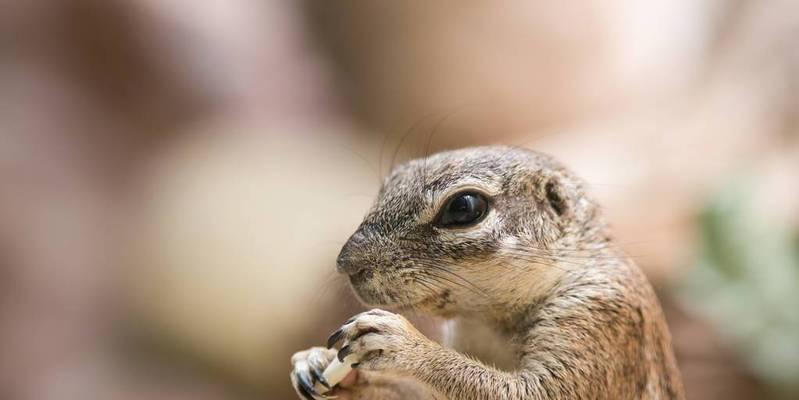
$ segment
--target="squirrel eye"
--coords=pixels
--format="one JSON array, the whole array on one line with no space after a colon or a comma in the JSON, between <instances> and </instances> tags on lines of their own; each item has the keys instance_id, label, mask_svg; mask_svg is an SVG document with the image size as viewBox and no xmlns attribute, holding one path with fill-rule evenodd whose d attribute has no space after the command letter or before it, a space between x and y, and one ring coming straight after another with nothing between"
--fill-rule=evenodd
<instances>
[{"instance_id":1,"label":"squirrel eye","mask_svg":"<svg viewBox=\"0 0 799 400\"><path fill-rule=\"evenodd\" d=\"M437 221L438 225L445 227L464 227L476 223L487 214L488 208L488 202L483 195L475 192L466 192L457 194L450 199L439 214Z\"/></svg>"}]
</instances>

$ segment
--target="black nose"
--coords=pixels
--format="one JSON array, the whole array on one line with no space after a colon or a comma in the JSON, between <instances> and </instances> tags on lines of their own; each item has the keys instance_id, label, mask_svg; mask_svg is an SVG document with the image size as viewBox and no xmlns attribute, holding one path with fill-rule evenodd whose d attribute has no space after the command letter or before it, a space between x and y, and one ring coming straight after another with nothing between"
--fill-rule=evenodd
<instances>
[{"instance_id":1,"label":"black nose","mask_svg":"<svg viewBox=\"0 0 799 400\"><path fill-rule=\"evenodd\" d=\"M364 266L363 264L357 255L366 241L366 237L359 229L351 236L342 248L337 258L337 271L351 275L356 274L362 270Z\"/></svg>"}]
</instances>

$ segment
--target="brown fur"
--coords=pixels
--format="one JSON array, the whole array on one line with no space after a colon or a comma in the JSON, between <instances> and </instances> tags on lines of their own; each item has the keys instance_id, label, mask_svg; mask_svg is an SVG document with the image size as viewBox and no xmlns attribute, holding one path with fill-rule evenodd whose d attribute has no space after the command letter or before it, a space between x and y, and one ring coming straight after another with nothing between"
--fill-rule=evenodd
<instances>
[{"instance_id":1,"label":"brown fur","mask_svg":"<svg viewBox=\"0 0 799 400\"><path fill-rule=\"evenodd\" d=\"M364 303L438 315L455 321L451 341L456 351L427 339L400 315L377 309L359 315L344 325L335 339L344 339L346 352L359 355L359 383L340 394L355 398L538 399L680 399L684 397L664 317L653 290L639 269L614 246L597 207L586 195L581 181L547 155L510 147L483 147L441 153L398 166L387 178L375 204L339 256L339 270L348 275L353 288ZM441 228L432 222L446 198L464 187L484 192L490 199L490 211L478 225L461 229ZM315 362L320 369L327 363Z\"/></svg>"}]
</instances>

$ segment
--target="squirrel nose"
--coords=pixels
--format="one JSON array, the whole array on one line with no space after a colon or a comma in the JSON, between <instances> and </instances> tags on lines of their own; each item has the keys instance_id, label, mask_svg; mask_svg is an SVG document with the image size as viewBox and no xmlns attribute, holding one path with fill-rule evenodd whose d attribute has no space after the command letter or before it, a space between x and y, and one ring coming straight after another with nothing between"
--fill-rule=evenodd
<instances>
[{"instance_id":1,"label":"squirrel nose","mask_svg":"<svg viewBox=\"0 0 799 400\"><path fill-rule=\"evenodd\" d=\"M361 246L366 242L366 237L359 229L351 236L342 248L337 258L337 271L351 275L360 272L363 268L363 263L358 258L353 255L358 249Z\"/></svg>"}]
</instances>

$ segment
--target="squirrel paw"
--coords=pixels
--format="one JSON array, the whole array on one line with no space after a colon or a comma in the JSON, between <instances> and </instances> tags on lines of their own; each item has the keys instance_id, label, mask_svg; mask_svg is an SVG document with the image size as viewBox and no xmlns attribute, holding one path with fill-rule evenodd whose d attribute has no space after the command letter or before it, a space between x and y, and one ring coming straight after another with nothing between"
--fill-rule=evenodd
<instances>
[{"instance_id":1,"label":"squirrel paw","mask_svg":"<svg viewBox=\"0 0 799 400\"><path fill-rule=\"evenodd\" d=\"M315 387L317 382L329 390L330 386L323 376L324 371L336 355L336 351L320 347L314 347L307 350L298 352L292 356L291 361L293 369L290 375L292 384L298 395L307 400L313 400L317 398L333 398L318 393Z\"/></svg>"},{"instance_id":2,"label":"squirrel paw","mask_svg":"<svg viewBox=\"0 0 799 400\"><path fill-rule=\"evenodd\" d=\"M374 309L357 315L349 320L329 337L327 344L330 349L339 341L344 340L343 345L336 355L341 361L352 353L357 361L352 367L371 370L394 369L401 369L407 366L409 351L421 349L419 345L428 340L413 327L411 323L400 315L379 309Z\"/></svg>"}]
</instances>

